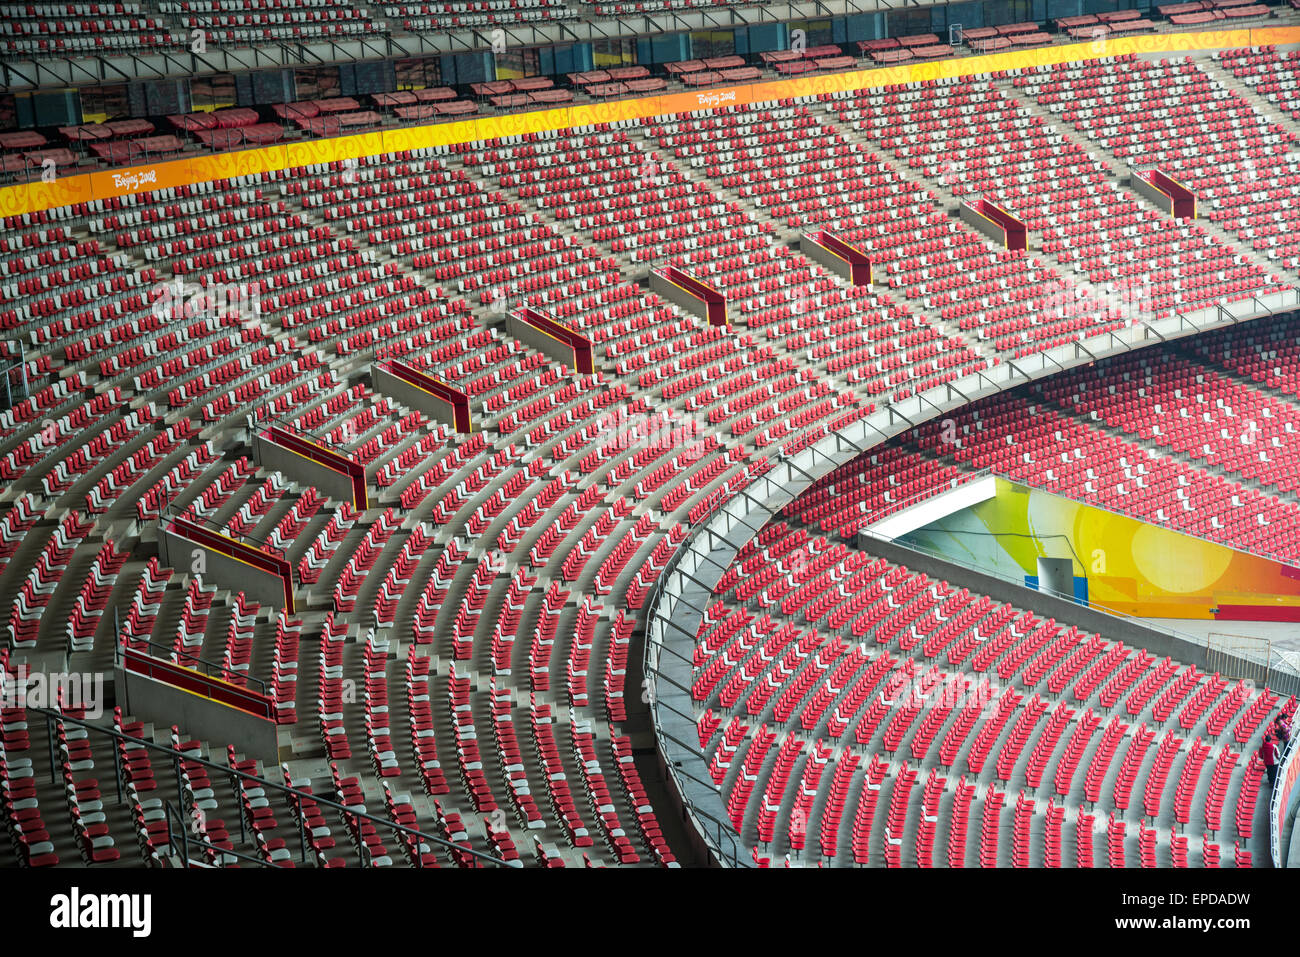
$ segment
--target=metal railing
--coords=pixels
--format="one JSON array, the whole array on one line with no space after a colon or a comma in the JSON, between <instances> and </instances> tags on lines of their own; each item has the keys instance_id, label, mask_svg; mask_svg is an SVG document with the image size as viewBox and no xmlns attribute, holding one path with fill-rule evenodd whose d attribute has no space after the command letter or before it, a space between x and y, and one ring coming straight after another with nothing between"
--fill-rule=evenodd
<instances>
[{"instance_id":1,"label":"metal railing","mask_svg":"<svg viewBox=\"0 0 1300 957\"><path fill-rule=\"evenodd\" d=\"M239 851L220 847L202 839L198 834L192 834L190 828L186 826L185 815L169 800L164 803L164 812L168 825L167 846L173 858L179 858L182 868L188 869L196 867L212 868L217 866L206 861L192 859L190 855L190 847L202 848L218 858L230 857L259 867L272 868L277 865L262 858Z\"/></svg>"},{"instance_id":2,"label":"metal railing","mask_svg":"<svg viewBox=\"0 0 1300 957\"><path fill-rule=\"evenodd\" d=\"M1269 808L1269 836L1271 861L1274 868L1284 868L1287 862L1283 857L1282 838L1292 802L1291 797L1295 790L1297 779L1300 774L1300 746L1293 731L1283 758L1278 764L1277 773L1277 782L1271 789Z\"/></svg>"},{"instance_id":3,"label":"metal railing","mask_svg":"<svg viewBox=\"0 0 1300 957\"><path fill-rule=\"evenodd\" d=\"M423 868L423 843L446 851L454 861L464 857L494 866L523 867L520 861L508 862L431 834L344 805L322 795L305 791L174 749L158 743L65 714L55 709L27 705L25 711L43 716L48 736L51 783L59 780L55 727L60 723L74 725L111 742L114 759L114 776L118 804L123 804L125 778L118 743L128 743L141 746L170 762L173 768L178 796L184 794L183 763L200 766L230 782L234 803L239 804L241 784L246 783L280 794L300 808L306 802L336 811L350 827L353 821L366 821L378 828L385 828L399 839L410 838L415 840L416 868ZM301 815L296 815L303 861L308 860L308 845ZM356 841L358 861L363 868L371 863L363 841ZM247 838L243 811L239 807L238 812L241 842ZM219 853L230 853L217 847Z\"/></svg>"},{"instance_id":4,"label":"metal railing","mask_svg":"<svg viewBox=\"0 0 1300 957\"><path fill-rule=\"evenodd\" d=\"M22 342L17 342L20 357L0 369L0 376L3 380L3 406L0 406L0 411L13 408L16 404L25 400L31 395L30 383L27 373L27 366L23 353Z\"/></svg>"},{"instance_id":5,"label":"metal railing","mask_svg":"<svg viewBox=\"0 0 1300 957\"><path fill-rule=\"evenodd\" d=\"M240 534L221 525L208 516L200 515L197 510L187 516L186 511L200 501L202 497L201 493L196 496L183 508L176 504L176 496L169 496L164 499L160 508L158 518L154 521L160 530L165 529L170 521L180 519L209 530L225 538L234 540L246 546L260 550L275 558L283 558L283 553L270 544L267 539L260 538L252 534ZM253 462L253 476L264 467ZM294 485L291 480L279 473L289 485ZM291 488L285 495L291 494L295 490ZM202 579L202 573L195 576ZM272 468L270 472L279 472Z\"/></svg>"},{"instance_id":6,"label":"metal railing","mask_svg":"<svg viewBox=\"0 0 1300 957\"><path fill-rule=\"evenodd\" d=\"M1217 632L1211 632L1206 636L1207 650L1207 666L1219 672L1225 677L1252 680L1258 685L1266 685L1275 660L1281 662L1288 673L1296 670L1293 662L1274 650L1268 639ZM1240 673L1230 674L1229 669Z\"/></svg>"},{"instance_id":7,"label":"metal railing","mask_svg":"<svg viewBox=\"0 0 1300 957\"><path fill-rule=\"evenodd\" d=\"M955 383L948 383L884 406L869 418L858 420L791 455L784 455L751 478L746 488L761 481L774 505L758 501L743 489L728 498L720 498L693 525L693 531L667 562L650 593L643 661L646 675L665 680L657 664L666 647L663 636L672 628L694 645L695 636L676 623L664 607L668 598L681 603L686 578L701 584L680 567L688 554L692 556L696 572L706 563L724 572L710 556L720 539L732 556L787 504L829 472L853 458L840 458L846 444L859 456L896 435L950 411L1083 364L1231 324L1291 312L1300 307L1300 290L1289 286L1269 294L1277 301L1271 305L1253 294L1247 303L1219 304L1191 315L1181 313L1148 323L1140 319L1121 330L1104 333L972 373ZM716 822L716 817L692 805L679 777L684 771L672 765L657 710L663 703L660 695L652 693L651 715L661 756L690 814ZM732 863L738 857L733 848L723 853L718 832L711 835L701 827L701 836L723 863ZM744 527L744 542L734 543L712 527L725 513L727 523ZM702 752L673 738L675 744L704 763ZM1158 626L1152 629L1186 641L1195 639ZM1120 619L1129 617L1096 605L1098 612ZM732 513L731 507L742 500L743 518ZM795 463L806 454L812 473ZM749 521L752 512L766 512L766 518ZM690 610L702 620L703 610L688 604ZM789 478L782 483L777 473L784 468ZM818 465L816 455L820 454L826 461ZM835 453L828 452L825 445L833 445ZM1091 342L1095 353L1082 343ZM861 445L850 436L860 435Z\"/></svg>"},{"instance_id":8,"label":"metal railing","mask_svg":"<svg viewBox=\"0 0 1300 957\"><path fill-rule=\"evenodd\" d=\"M658 682L664 681L689 696L689 691L661 672L658 662L664 652L691 663L663 642L653 640L653 626L657 624L680 631L680 627L662 614L662 599L666 582L690 550L689 543L684 543L669 559L663 571L656 579L646 602L650 612L647 619L643 663L645 677L655 676L655 685L649 702L656 743L668 776L688 816L695 822L696 830L720 864L745 869L754 865L740 850L740 841L733 825L701 807L690 799L688 790L683 784L683 778L716 792L718 786L709 779L692 773L669 758L668 743L672 743L700 762L701 768L707 768L708 763L699 747L684 741L665 731L655 711L662 707L695 724L695 717L666 703L658 692ZM720 497L695 525L700 530L729 503L729 499ZM745 487L761 476L756 475Z\"/></svg>"},{"instance_id":9,"label":"metal railing","mask_svg":"<svg viewBox=\"0 0 1300 957\"><path fill-rule=\"evenodd\" d=\"M148 649L162 651L164 655L151 655L147 652L143 653L148 657L153 657L167 664L193 671L226 684L236 684L222 675L226 665L187 652L178 654L172 647L146 639L131 636L130 641L131 646L142 646ZM252 675L241 675L240 679L257 686L254 690L265 697L270 695L267 683L263 680ZM123 641L119 640L114 647L114 666L123 666L125 650ZM117 634L121 637L120 625Z\"/></svg>"},{"instance_id":10,"label":"metal railing","mask_svg":"<svg viewBox=\"0 0 1300 957\"><path fill-rule=\"evenodd\" d=\"M298 425L294 421L268 411L263 415L256 418L256 426L260 428L273 427L279 428L295 436L310 440L344 457L350 454L348 447L332 440L326 431L313 431ZM386 420L378 419L367 427L367 431L386 425ZM267 406L257 411L263 411L272 407ZM350 418L344 421L350 426ZM356 407L349 407L350 412ZM357 433L357 438L364 433Z\"/></svg>"}]
</instances>

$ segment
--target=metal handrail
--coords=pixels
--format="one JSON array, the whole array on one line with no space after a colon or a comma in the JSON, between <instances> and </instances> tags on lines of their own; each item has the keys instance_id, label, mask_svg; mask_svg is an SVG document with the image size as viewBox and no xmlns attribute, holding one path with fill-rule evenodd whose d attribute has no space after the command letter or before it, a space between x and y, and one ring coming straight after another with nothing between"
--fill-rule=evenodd
<instances>
[{"instance_id":1,"label":"metal handrail","mask_svg":"<svg viewBox=\"0 0 1300 957\"><path fill-rule=\"evenodd\" d=\"M273 550L267 553L273 557L283 557L282 552L269 545L268 541L251 534L237 534L207 517L197 514L185 515L184 510L177 505L174 499L170 497L164 500L156 521L161 530L170 520L179 519L206 528L223 537L235 540L250 547L255 547L259 550L265 550L263 546ZM189 505L193 505L200 496L191 500ZM254 466L256 471L261 466ZM203 575L196 575L201 579Z\"/></svg>"},{"instance_id":2,"label":"metal handrail","mask_svg":"<svg viewBox=\"0 0 1300 957\"><path fill-rule=\"evenodd\" d=\"M1288 807L1282 806L1282 799L1285 792L1288 806L1293 789L1287 789L1286 780L1294 766L1300 763L1300 747L1294 731L1288 741L1288 745L1283 758L1278 764L1277 777L1278 783L1271 790L1269 809L1270 851L1273 868L1284 868L1286 864L1281 855L1281 839Z\"/></svg>"},{"instance_id":3,"label":"metal handrail","mask_svg":"<svg viewBox=\"0 0 1300 957\"><path fill-rule=\"evenodd\" d=\"M370 822L378 827L385 827L398 834L409 836L443 849L453 856L464 855L496 866L523 867L518 861L508 862L405 825L345 806L321 795L308 792L171 748L146 739L129 735L114 728L94 724L54 709L27 705L26 712L41 714L46 720L51 748L51 781L56 780L52 727L55 722L70 723L87 731L100 734L115 741L136 744L170 759L174 765L180 793L181 761L196 764L226 777L237 787L239 782L245 782L290 796L299 802L306 801L337 811L346 820L353 818ZM120 766L116 768L120 802L122 775ZM239 816L242 835L244 819L241 811ZM115 764L119 759L118 749L114 747Z\"/></svg>"},{"instance_id":4,"label":"metal handrail","mask_svg":"<svg viewBox=\"0 0 1300 957\"><path fill-rule=\"evenodd\" d=\"M350 453L346 447L338 444L319 432L313 432L298 425L292 421L282 416L268 414L264 417L257 418L256 423L259 427L270 426L280 428L297 436L307 438L322 445L330 450L346 456ZM376 422L382 423L383 419ZM375 428L374 424L370 428Z\"/></svg>"},{"instance_id":5,"label":"metal handrail","mask_svg":"<svg viewBox=\"0 0 1300 957\"><path fill-rule=\"evenodd\" d=\"M242 852L219 847L190 834L189 830L185 825L185 815L169 800L164 803L164 810L168 824L168 850L175 856L179 856L183 863L182 867L187 870L197 864L189 857L189 848L193 846L203 848L222 856L232 856L237 859L265 868L274 868L274 864L261 858ZM171 824L174 816L176 825Z\"/></svg>"},{"instance_id":6,"label":"metal handrail","mask_svg":"<svg viewBox=\"0 0 1300 957\"><path fill-rule=\"evenodd\" d=\"M22 341L17 339L16 343L19 350L19 356L11 362L0 369L0 377L3 381L4 395L4 403L3 410L12 409L16 404L25 400L31 395L27 372L27 367ZM17 383L10 384L16 370L21 373L21 389L16 388Z\"/></svg>"},{"instance_id":7,"label":"metal handrail","mask_svg":"<svg viewBox=\"0 0 1300 957\"><path fill-rule=\"evenodd\" d=\"M711 845L719 859L733 867L743 868L752 866L739 852L738 836L731 822L724 822L690 800L685 789L678 779L684 777L699 784L717 789L712 781L701 778L682 768L676 767L670 762L665 762L666 771L674 779L677 791L687 813L693 817L711 822L715 825L712 837L705 829L697 827L697 831L707 844ZM665 741L671 741L703 761L703 757L698 748L663 730L660 721L652 720L654 731L660 754L665 754ZM656 695L651 705L652 710L662 704ZM657 679L661 677L655 669L647 668L654 673ZM663 705L676 713L676 709Z\"/></svg>"},{"instance_id":8,"label":"metal handrail","mask_svg":"<svg viewBox=\"0 0 1300 957\"><path fill-rule=\"evenodd\" d=\"M687 553L699 556L699 540L702 533L711 532L710 523L737 498L742 497L738 494L715 501L697 521L691 523L695 529L669 558L663 570L657 577L648 598L649 616L646 632L646 641L643 657L644 666L648 674L657 674L657 656L652 660L652 656L662 652L662 640L655 640L652 635L650 624L666 627L671 623L660 607L662 603L668 582L679 573L679 566ZM971 374L978 381L991 388L990 395L1005 393L1024 384L1054 375L1047 364L1049 360L1058 372L1067 368L1053 358L1041 353L1038 357L1040 370L1037 374L1020 368L1014 363L1009 361L996 368L1002 371L1001 381L994 370L989 370L990 375L981 370L977 370ZM1137 320L1130 329L1142 328L1143 334L1139 336L1119 337L1112 330L1103 334L1113 343L1109 348L1109 354L1120 354L1113 344L1118 341L1125 352L1153 345L1150 339L1153 335L1156 341L1163 342L1170 338L1141 320ZM889 415L889 436L864 420L853 425L868 428L879 437L878 442L862 450L855 443L849 442L862 455L883 441L904 430L894 427L895 417L911 424L907 417L899 413L894 402L879 410ZM793 455L783 455L761 472L755 473L745 487L783 465L807 477L807 473L793 463ZM661 755L665 754L664 741L658 722L653 714L655 703L651 701L652 719ZM1293 287L1283 287L1275 291L1275 296L1289 292L1296 304L1300 306L1300 291ZM1175 336L1181 335L1183 324L1199 331L1199 327L1180 314L1178 318L1180 324L1179 331ZM776 514L770 507L746 495L747 500L770 514ZM1253 297L1252 301L1271 316L1279 313ZM677 787L684 803L693 808L683 788ZM1226 310L1233 323L1243 320L1230 310ZM926 403L933 409L941 411L927 396ZM1098 357L1085 350L1090 360L1095 361ZM669 762L669 774L676 778L674 770ZM757 534L757 530L745 522L745 526ZM708 840L708 835L701 830L701 836ZM791 494L788 501L798 496ZM935 416L922 416L927 420ZM839 433L830 433L837 438ZM1103 609L1099 609L1103 613L1110 613Z\"/></svg>"},{"instance_id":9,"label":"metal handrail","mask_svg":"<svg viewBox=\"0 0 1300 957\"><path fill-rule=\"evenodd\" d=\"M213 674L204 669L215 669L219 672L225 669L225 665L198 656L186 653L177 660L155 656L166 663L189 669L229 684L234 683L218 674ZM132 636L129 642L133 645L143 645L148 648L166 651L169 655L175 655L174 648L153 641ZM243 680L257 684L262 695L269 696L267 682L252 675L244 675ZM126 644L120 640L114 645L114 663L118 665L122 664ZM192 666L193 661L204 667L201 669ZM120 638L120 628L118 632Z\"/></svg>"}]
</instances>

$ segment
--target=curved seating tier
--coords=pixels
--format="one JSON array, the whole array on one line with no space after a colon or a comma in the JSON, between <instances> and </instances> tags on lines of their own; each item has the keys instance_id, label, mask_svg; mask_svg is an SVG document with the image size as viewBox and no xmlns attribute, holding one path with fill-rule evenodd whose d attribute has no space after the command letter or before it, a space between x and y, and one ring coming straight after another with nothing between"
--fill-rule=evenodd
<instances>
[{"instance_id":1,"label":"curved seating tier","mask_svg":"<svg viewBox=\"0 0 1300 957\"><path fill-rule=\"evenodd\" d=\"M6 683L29 661L67 654L73 669L107 672L120 645L265 696L289 750L281 769L117 714L119 728L305 792L292 800L249 781L233 789L190 761L180 782L153 783L149 750L55 727L5 709L0 769L4 816L19 863L136 861L155 866L170 854L157 798L191 813L212 864L473 866L472 850L546 866L676 864L677 825L659 817L639 658L646 604L691 529L786 456L884 406L972 371L1128 320L1104 309L1041 319L1044 285L1076 302L1078 289L1131 274L1121 243L1139 237L1171 262L1153 290L1154 313L1279 287L1232 235L1166 222L1108 180L1108 171L1022 104L1013 80L994 78L670 117L325 164L123 196L5 220L0 247L0 354L25 388L0 416L0 576ZM963 409L922 427L815 482L771 528L743 552L699 638L701 739L741 836L753 846L842 863L1042 863L1122 861L1248 859L1259 806L1258 729L1285 702L913 574L828 540L986 468L1251 551L1295 557L1292 342L1287 322L1274 320L1070 375ZM160 561L158 525L178 516L288 562L297 606L292 614L197 564ZM271 423L349 458L364 471L367 500L343 501L282 465L258 464L251 436ZM402 360L469 398L468 434L383 392L374 362ZM948 197L992 196L1027 217L1043 248L1009 255L945 214ZM326 4L261 22L226 0L187 12L228 31L349 30L367 21ZM864 248L880 268L875 289L850 285L796 250L791 231L825 228ZM652 264L687 270L727 296L731 323L715 327L643 285ZM577 373L568 358L507 320L527 307L591 341L593 371ZM981 724L956 707L937 718L906 703L903 687L955 693L964 682L990 700ZM448 850L313 803L308 793L446 838ZM1079 196L1050 184L1042 168L1059 160L1080 177ZM130 799L115 805L102 785L120 767ZM59 768L52 787L37 766L52 744ZM508 15L500 6L419 16ZM945 173L939 155L966 157ZM89 703L64 700L68 719Z\"/></svg>"},{"instance_id":2,"label":"curved seating tier","mask_svg":"<svg viewBox=\"0 0 1300 957\"><path fill-rule=\"evenodd\" d=\"M693 688L701 747L737 833L761 863L783 853L786 865L967 866L1218 866L1229 840L1238 866L1247 866L1268 802L1258 799L1263 768L1255 751L1274 714L1295 712L1296 701L1178 663L953 586L780 522L766 526L740 553L719 584L698 634Z\"/></svg>"}]
</instances>

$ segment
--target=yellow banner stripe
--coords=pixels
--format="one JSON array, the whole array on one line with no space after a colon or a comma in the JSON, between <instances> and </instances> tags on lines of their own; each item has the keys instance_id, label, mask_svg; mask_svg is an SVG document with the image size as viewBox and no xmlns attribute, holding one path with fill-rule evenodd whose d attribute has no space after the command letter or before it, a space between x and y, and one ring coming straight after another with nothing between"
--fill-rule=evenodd
<instances>
[{"instance_id":1,"label":"yellow banner stripe","mask_svg":"<svg viewBox=\"0 0 1300 957\"><path fill-rule=\"evenodd\" d=\"M123 169L100 171L63 177L49 184L39 182L0 187L0 216L12 216L95 199L349 159L633 119L825 94L1132 54L1172 53L1300 42L1300 27L1276 27L1237 30L1139 35L817 76L777 80L733 87L620 100L527 112L477 117L463 120L179 159Z\"/></svg>"}]
</instances>

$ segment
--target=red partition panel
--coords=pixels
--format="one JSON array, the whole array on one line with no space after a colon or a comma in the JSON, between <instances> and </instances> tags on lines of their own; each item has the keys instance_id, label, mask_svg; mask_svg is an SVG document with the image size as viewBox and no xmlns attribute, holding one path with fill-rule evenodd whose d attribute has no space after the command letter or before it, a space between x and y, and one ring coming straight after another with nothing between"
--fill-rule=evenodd
<instances>
[{"instance_id":1,"label":"red partition panel","mask_svg":"<svg viewBox=\"0 0 1300 957\"><path fill-rule=\"evenodd\" d=\"M586 337L540 312L530 308L525 307L513 311L513 316L539 332L569 348L573 356L573 366L579 374L594 374L593 350L590 341Z\"/></svg>"},{"instance_id":2,"label":"red partition panel","mask_svg":"<svg viewBox=\"0 0 1300 957\"><path fill-rule=\"evenodd\" d=\"M688 295L704 303L705 316L710 325L726 325L728 321L726 309L727 301L723 294L711 286L672 266L667 266L653 271L666 281L679 288Z\"/></svg>"},{"instance_id":3,"label":"red partition panel","mask_svg":"<svg viewBox=\"0 0 1300 957\"><path fill-rule=\"evenodd\" d=\"M159 681L261 718L275 722L274 700L265 695L129 648L123 648L123 668L128 672Z\"/></svg>"},{"instance_id":4,"label":"red partition panel","mask_svg":"<svg viewBox=\"0 0 1300 957\"><path fill-rule=\"evenodd\" d=\"M994 223L1003 230L1005 247L1014 250L1023 250L1027 248L1027 228L1024 223L1012 214L992 201L982 198L968 204L975 212Z\"/></svg>"},{"instance_id":5,"label":"red partition panel","mask_svg":"<svg viewBox=\"0 0 1300 957\"><path fill-rule=\"evenodd\" d=\"M870 285L872 281L871 262L866 253L860 249L824 230L820 230L810 235L813 241L849 264L851 280L854 285L861 286Z\"/></svg>"},{"instance_id":6,"label":"red partition panel","mask_svg":"<svg viewBox=\"0 0 1300 957\"><path fill-rule=\"evenodd\" d=\"M470 400L468 394L402 361L387 358L378 363L380 368L413 387L429 394L434 398L450 406L453 414L455 429L458 433L472 433L472 426L470 414Z\"/></svg>"},{"instance_id":7,"label":"red partition panel","mask_svg":"<svg viewBox=\"0 0 1300 957\"><path fill-rule=\"evenodd\" d=\"M369 507L364 466L341 454L277 426L270 426L262 434L262 438L278 445L317 464L346 476L351 481L354 508L365 512Z\"/></svg>"},{"instance_id":8,"label":"red partition panel","mask_svg":"<svg viewBox=\"0 0 1300 957\"><path fill-rule=\"evenodd\" d=\"M1219 603L1215 611L1214 619L1224 621L1257 621L1296 622L1300 621L1300 607L1290 606L1244 605Z\"/></svg>"},{"instance_id":9,"label":"red partition panel","mask_svg":"<svg viewBox=\"0 0 1300 957\"><path fill-rule=\"evenodd\" d=\"M1157 169L1150 169L1144 174L1146 179L1157 189L1169 196L1173 209L1173 216L1178 219L1191 219L1196 217L1196 198L1192 192L1176 180Z\"/></svg>"},{"instance_id":10,"label":"red partition panel","mask_svg":"<svg viewBox=\"0 0 1300 957\"><path fill-rule=\"evenodd\" d=\"M174 518L166 526L167 531L201 546L245 564L257 570L281 578L286 610L289 614L295 613L294 592L290 563L282 559L213 531L183 518Z\"/></svg>"}]
</instances>

